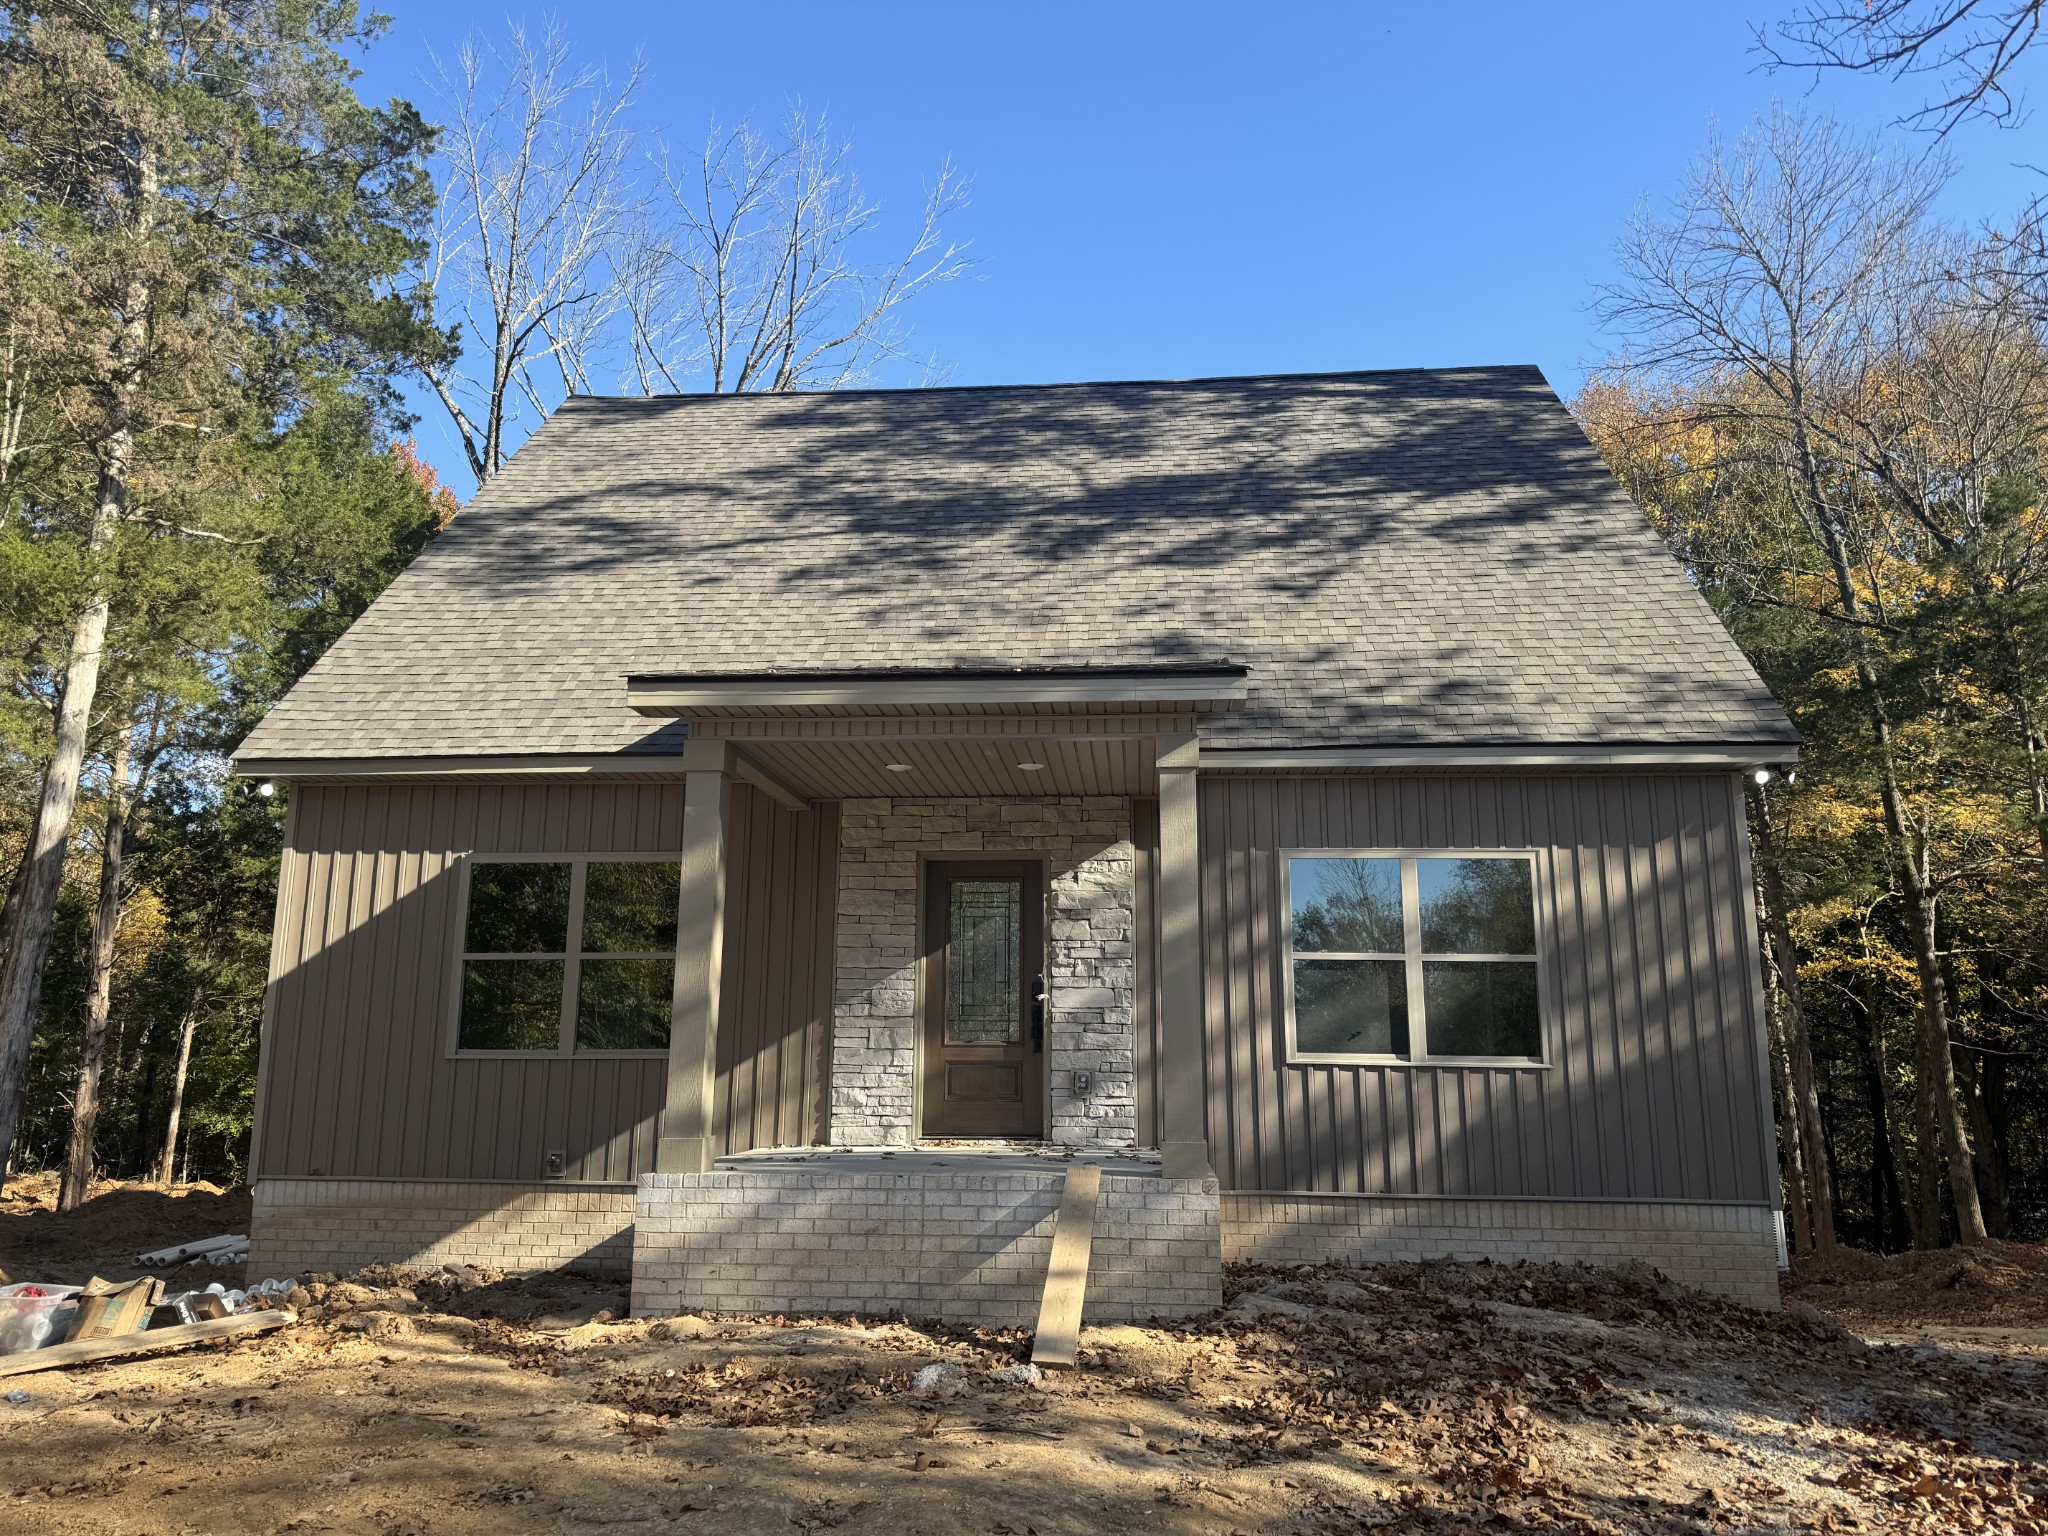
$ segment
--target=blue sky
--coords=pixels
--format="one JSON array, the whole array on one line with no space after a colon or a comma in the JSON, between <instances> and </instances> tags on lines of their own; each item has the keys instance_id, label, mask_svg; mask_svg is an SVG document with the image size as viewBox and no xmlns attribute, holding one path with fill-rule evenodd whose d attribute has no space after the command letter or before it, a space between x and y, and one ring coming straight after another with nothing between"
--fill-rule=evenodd
<instances>
[{"instance_id":1,"label":"blue sky","mask_svg":"<svg viewBox=\"0 0 2048 1536\"><path fill-rule=\"evenodd\" d=\"M776 116L792 98L823 109L854 139L861 175L902 229L915 217L922 182L948 155L974 180L973 201L952 229L972 241L977 275L928 296L913 317L916 341L966 384L1535 361L1567 393L1609 347L1588 310L1622 224L1639 199L1667 194L1716 121L1732 132L1777 99L1807 99L1876 130L1918 98L1911 83L1764 74L1750 50L1751 27L1790 12L1783 4L1238 4L786 4L752 7L586 0L558 13L585 57L621 68L643 53L652 71L639 121L694 146L711 117ZM425 96L420 74L468 34L548 12L457 0L381 0L395 25L365 62L365 94ZM2009 214L2039 182L2020 162L2048 163L2034 128L2002 133L1980 124L1950 141L1959 168L1945 211L1970 222ZM429 398L420 399L420 443L428 459L466 489L460 453Z\"/></svg>"}]
</instances>

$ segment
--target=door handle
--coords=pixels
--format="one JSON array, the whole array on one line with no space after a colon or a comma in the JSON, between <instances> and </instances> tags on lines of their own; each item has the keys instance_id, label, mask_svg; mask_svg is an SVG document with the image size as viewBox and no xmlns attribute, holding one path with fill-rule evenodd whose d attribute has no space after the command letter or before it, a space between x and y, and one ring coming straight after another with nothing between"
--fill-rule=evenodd
<instances>
[{"instance_id":1,"label":"door handle","mask_svg":"<svg viewBox=\"0 0 2048 1536\"><path fill-rule=\"evenodd\" d=\"M1032 1047L1035 1053L1043 1050L1047 994L1044 989L1044 978L1042 974L1034 978L1031 1017Z\"/></svg>"}]
</instances>

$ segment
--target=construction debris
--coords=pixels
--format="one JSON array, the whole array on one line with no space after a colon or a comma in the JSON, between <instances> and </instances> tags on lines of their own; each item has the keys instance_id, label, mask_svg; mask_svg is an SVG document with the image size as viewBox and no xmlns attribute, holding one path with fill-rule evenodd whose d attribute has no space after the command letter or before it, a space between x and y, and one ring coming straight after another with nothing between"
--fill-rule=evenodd
<instances>
[{"instance_id":1,"label":"construction debris","mask_svg":"<svg viewBox=\"0 0 2048 1536\"><path fill-rule=\"evenodd\" d=\"M0 1285L0 1376L129 1353L150 1353L211 1337L248 1331L264 1331L296 1317L284 1304L293 1287L290 1282L269 1279L245 1290L230 1290L217 1282L204 1288L165 1296L163 1281L152 1276L120 1283L95 1277L84 1287L25 1284Z\"/></svg>"},{"instance_id":2,"label":"construction debris","mask_svg":"<svg viewBox=\"0 0 2048 1536\"><path fill-rule=\"evenodd\" d=\"M280 1310L145 1330L117 1337L69 1342L0 1358L0 1378L113 1358L158 1353L201 1343L273 1331L297 1320L294 1312Z\"/></svg>"},{"instance_id":3,"label":"construction debris","mask_svg":"<svg viewBox=\"0 0 2048 1536\"><path fill-rule=\"evenodd\" d=\"M162 1281L152 1277L124 1283L106 1281L95 1276L80 1293L75 1313L65 1337L69 1341L118 1336L140 1331L146 1327L163 1289Z\"/></svg>"},{"instance_id":4,"label":"construction debris","mask_svg":"<svg viewBox=\"0 0 2048 1536\"><path fill-rule=\"evenodd\" d=\"M67 1336L81 1288L68 1286L41 1286L29 1282L0 1286L0 1357L37 1349Z\"/></svg>"},{"instance_id":5,"label":"construction debris","mask_svg":"<svg viewBox=\"0 0 2048 1536\"><path fill-rule=\"evenodd\" d=\"M219 1236L183 1243L136 1255L135 1263L147 1267L171 1267L202 1258L216 1266L245 1262L248 1256L249 1237L245 1234L226 1234Z\"/></svg>"}]
</instances>

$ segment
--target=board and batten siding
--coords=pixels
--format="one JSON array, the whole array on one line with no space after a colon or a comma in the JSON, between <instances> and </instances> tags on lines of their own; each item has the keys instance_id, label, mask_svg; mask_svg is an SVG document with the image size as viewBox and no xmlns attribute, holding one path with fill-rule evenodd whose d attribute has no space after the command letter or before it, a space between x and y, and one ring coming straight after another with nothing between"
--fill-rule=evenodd
<instances>
[{"instance_id":1,"label":"board and batten siding","mask_svg":"<svg viewBox=\"0 0 2048 1536\"><path fill-rule=\"evenodd\" d=\"M567 1180L624 1184L652 1168L668 1068L662 1057L460 1057L450 1054L460 869L466 853L558 855L677 852L681 847L682 787L674 783L298 785L290 811L263 1028L252 1177L540 1181L547 1150L567 1151ZM744 785L734 786L716 1131L728 1150L819 1141L824 1132L837 831L836 805L794 814Z\"/></svg>"},{"instance_id":2,"label":"board and batten siding","mask_svg":"<svg viewBox=\"0 0 2048 1536\"><path fill-rule=\"evenodd\" d=\"M1199 797L1208 1138L1213 1164L1225 1190L1448 1196L1772 1203L1775 1182L1746 822L1739 775L1618 773L1509 775L1203 776ZM1287 914L1281 908L1282 849L1534 849L1548 1063L1544 1068L1291 1064L1286 1061ZM1137 1016L1141 1139L1154 1135L1159 1087L1157 966L1140 966ZM1137 807L1140 954L1157 951L1157 817Z\"/></svg>"}]
</instances>

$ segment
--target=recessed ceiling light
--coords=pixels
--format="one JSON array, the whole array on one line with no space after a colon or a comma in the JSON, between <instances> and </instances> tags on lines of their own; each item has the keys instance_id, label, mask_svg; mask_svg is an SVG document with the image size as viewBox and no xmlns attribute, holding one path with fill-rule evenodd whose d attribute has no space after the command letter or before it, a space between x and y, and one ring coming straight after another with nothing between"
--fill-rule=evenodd
<instances>
[{"instance_id":1,"label":"recessed ceiling light","mask_svg":"<svg viewBox=\"0 0 2048 1536\"><path fill-rule=\"evenodd\" d=\"M1042 762L1028 761L1016 764L1018 769L1028 772L1042 771L1045 766Z\"/></svg>"},{"instance_id":2,"label":"recessed ceiling light","mask_svg":"<svg viewBox=\"0 0 2048 1536\"><path fill-rule=\"evenodd\" d=\"M911 765L904 763L891 763L886 765L887 771L898 773L906 773L912 771Z\"/></svg>"}]
</instances>

